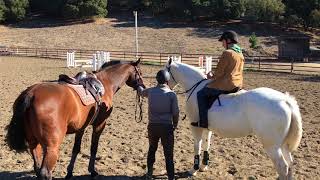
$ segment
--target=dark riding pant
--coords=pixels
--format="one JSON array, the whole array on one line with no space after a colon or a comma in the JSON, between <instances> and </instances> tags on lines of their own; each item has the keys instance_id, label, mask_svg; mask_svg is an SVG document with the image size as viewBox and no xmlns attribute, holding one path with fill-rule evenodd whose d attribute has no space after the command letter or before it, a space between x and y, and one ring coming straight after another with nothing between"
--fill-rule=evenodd
<instances>
[{"instance_id":1,"label":"dark riding pant","mask_svg":"<svg viewBox=\"0 0 320 180\"><path fill-rule=\"evenodd\" d=\"M212 88L204 87L204 88L199 91L198 90L197 96L199 112L199 118L198 124L197 126L205 128L208 128L208 108L209 110L211 103L209 102L212 102L216 100L221 93L222 95L225 91L220 90Z\"/></svg>"},{"instance_id":2,"label":"dark riding pant","mask_svg":"<svg viewBox=\"0 0 320 180\"><path fill-rule=\"evenodd\" d=\"M164 124L149 124L148 128L149 148L147 160L147 164L148 172L152 174L153 165L155 161L155 154L157 150L158 146L159 139L161 139L161 142L163 147L166 164L166 168L169 180L173 180L174 178L174 163L173 159L174 139L173 127L172 125Z\"/></svg>"}]
</instances>

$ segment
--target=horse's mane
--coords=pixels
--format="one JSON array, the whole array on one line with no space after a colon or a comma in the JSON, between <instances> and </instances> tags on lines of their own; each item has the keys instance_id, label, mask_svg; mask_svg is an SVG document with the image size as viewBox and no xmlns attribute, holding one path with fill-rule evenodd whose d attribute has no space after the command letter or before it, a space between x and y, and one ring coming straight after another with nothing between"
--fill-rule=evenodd
<instances>
[{"instance_id":1,"label":"horse's mane","mask_svg":"<svg viewBox=\"0 0 320 180\"><path fill-rule=\"evenodd\" d=\"M116 65L127 64L129 64L133 62L131 61L127 61L115 60L111 60L113 61L106 62L103 64L99 70L99 71L112 67Z\"/></svg>"},{"instance_id":2,"label":"horse's mane","mask_svg":"<svg viewBox=\"0 0 320 180\"><path fill-rule=\"evenodd\" d=\"M185 73L192 74L192 77L198 77L201 78L199 77L203 78L201 79L206 78L204 74L203 73L200 69L195 67L196 66L193 66L183 63L176 62L178 68L180 69ZM189 70L191 69L192 71Z\"/></svg>"},{"instance_id":3,"label":"horse's mane","mask_svg":"<svg viewBox=\"0 0 320 180\"><path fill-rule=\"evenodd\" d=\"M104 69L111 66L119 64L123 64L125 62L118 60L111 60L113 61L105 62L101 67L101 69Z\"/></svg>"}]
</instances>

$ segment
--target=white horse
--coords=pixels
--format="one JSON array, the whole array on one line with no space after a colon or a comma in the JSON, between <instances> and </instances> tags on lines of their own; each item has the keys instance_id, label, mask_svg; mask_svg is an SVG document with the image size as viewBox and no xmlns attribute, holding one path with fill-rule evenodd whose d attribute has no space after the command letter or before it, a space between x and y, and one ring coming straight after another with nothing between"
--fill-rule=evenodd
<instances>
[{"instance_id":1,"label":"white horse","mask_svg":"<svg viewBox=\"0 0 320 180\"><path fill-rule=\"evenodd\" d=\"M292 167L293 159L291 153L297 149L300 143L302 136L302 120L299 108L295 99L291 96L269 88L259 88L247 91L243 90L233 94L220 95L221 106L217 100L211 107L208 112L208 129L191 126L194 138L194 146L195 160L194 166L190 172L194 176L199 169L204 171L207 170L209 158L208 153L210 146L210 139L213 131L222 137L234 138L246 136L251 134L256 135L262 144L268 155L271 159L279 175L280 180L292 178ZM197 92L203 88L211 80L205 80L200 83L199 82L205 78L204 74L197 68L183 63L174 62L170 59L165 67L169 72L171 76L169 83L169 87L173 88L179 83L186 92L186 111L191 122L196 122L199 120L197 99ZM201 149L201 145L203 138L207 141L205 149L204 156L201 167L199 167L199 160Z\"/></svg>"}]
</instances>

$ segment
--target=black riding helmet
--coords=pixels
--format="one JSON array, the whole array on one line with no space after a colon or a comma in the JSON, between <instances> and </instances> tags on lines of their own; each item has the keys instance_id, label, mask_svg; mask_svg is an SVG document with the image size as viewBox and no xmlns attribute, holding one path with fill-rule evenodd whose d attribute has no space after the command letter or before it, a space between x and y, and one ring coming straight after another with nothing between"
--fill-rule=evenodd
<instances>
[{"instance_id":1,"label":"black riding helmet","mask_svg":"<svg viewBox=\"0 0 320 180\"><path fill-rule=\"evenodd\" d=\"M157 73L156 78L157 82L160 84L164 84L169 81L170 77L170 75L168 71L164 70L161 70Z\"/></svg>"},{"instance_id":2,"label":"black riding helmet","mask_svg":"<svg viewBox=\"0 0 320 180\"><path fill-rule=\"evenodd\" d=\"M231 39L231 43L238 43L238 36L236 32L231 30L227 30L229 31L225 31L221 36L219 40L220 41L229 39L230 41Z\"/></svg>"}]
</instances>

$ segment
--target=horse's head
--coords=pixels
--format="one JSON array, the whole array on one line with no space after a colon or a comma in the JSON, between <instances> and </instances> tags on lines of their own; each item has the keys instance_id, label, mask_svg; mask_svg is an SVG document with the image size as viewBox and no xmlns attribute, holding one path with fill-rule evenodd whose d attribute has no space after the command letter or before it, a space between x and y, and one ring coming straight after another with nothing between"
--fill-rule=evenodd
<instances>
[{"instance_id":1,"label":"horse's head","mask_svg":"<svg viewBox=\"0 0 320 180\"><path fill-rule=\"evenodd\" d=\"M171 57L170 57L166 65L165 66L165 70L167 70L169 72L170 76L170 78L168 82L168 86L172 89L174 89L176 85L178 85L179 82L176 80L176 76L173 74L176 74L176 64L172 59Z\"/></svg>"},{"instance_id":2,"label":"horse's head","mask_svg":"<svg viewBox=\"0 0 320 180\"><path fill-rule=\"evenodd\" d=\"M194 85L196 83L205 78L204 74L198 69L196 67L186 64L180 62L176 62L171 59L170 57L166 65L165 66L165 70L167 70L168 71L170 75L170 79L168 82L168 84L171 89L175 88L176 85L180 84L183 88L188 89Z\"/></svg>"},{"instance_id":3,"label":"horse's head","mask_svg":"<svg viewBox=\"0 0 320 180\"><path fill-rule=\"evenodd\" d=\"M138 86L144 86L142 78L141 71L139 66L140 62L140 58L139 60L133 62L129 62L121 61L116 60L104 63L100 69L96 72L97 76L100 76L100 80L104 83L109 84L113 86L114 90L114 92L118 91L122 85L126 84L136 90ZM110 83L111 80L111 84Z\"/></svg>"},{"instance_id":4,"label":"horse's head","mask_svg":"<svg viewBox=\"0 0 320 180\"><path fill-rule=\"evenodd\" d=\"M137 61L133 62L132 62L129 64L133 67L131 71L129 71L128 79L126 80L126 84L136 90L138 86L143 86L145 89L145 85L143 83L142 74L139 66L140 62L140 57Z\"/></svg>"}]
</instances>

